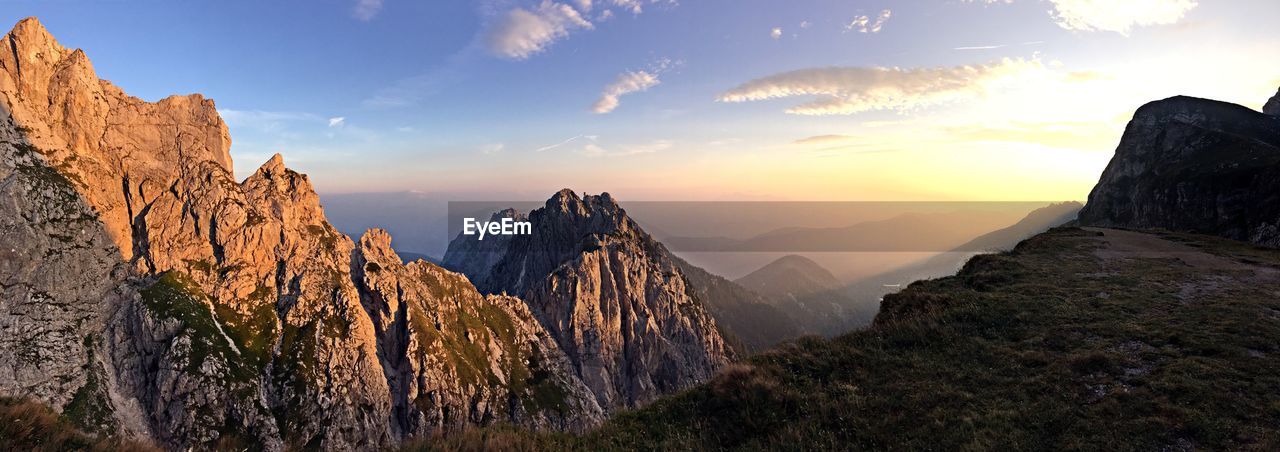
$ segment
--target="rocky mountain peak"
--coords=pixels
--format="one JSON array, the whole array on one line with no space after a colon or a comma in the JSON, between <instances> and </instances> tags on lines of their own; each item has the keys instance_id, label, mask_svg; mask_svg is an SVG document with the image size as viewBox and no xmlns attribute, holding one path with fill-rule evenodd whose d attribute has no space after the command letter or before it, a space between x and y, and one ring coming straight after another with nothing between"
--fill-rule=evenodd
<instances>
[{"instance_id":1,"label":"rocky mountain peak","mask_svg":"<svg viewBox=\"0 0 1280 452\"><path fill-rule=\"evenodd\" d=\"M1268 101L1263 108L1263 113L1274 116L1280 116L1280 90L1278 90L1276 94L1271 98Z\"/></svg>"},{"instance_id":2,"label":"rocky mountain peak","mask_svg":"<svg viewBox=\"0 0 1280 452\"><path fill-rule=\"evenodd\" d=\"M269 160L259 167L258 171L268 174L283 174L287 169L284 163L283 156L279 153L275 153Z\"/></svg>"},{"instance_id":3,"label":"rocky mountain peak","mask_svg":"<svg viewBox=\"0 0 1280 452\"><path fill-rule=\"evenodd\" d=\"M1114 155L1078 216L1081 224L1105 227L1156 228L1210 234L1272 246L1280 246L1280 206L1274 200L1274 194L1280 191L1280 122L1275 117L1238 105L1210 100L1180 96L1143 105L1128 124Z\"/></svg>"},{"instance_id":4,"label":"rocky mountain peak","mask_svg":"<svg viewBox=\"0 0 1280 452\"><path fill-rule=\"evenodd\" d=\"M56 40L36 17L29 17L19 21L6 37L5 50L11 51L13 55L22 57L21 63L38 64L42 62L58 62L68 53L68 49L59 44Z\"/></svg>"},{"instance_id":5,"label":"rocky mountain peak","mask_svg":"<svg viewBox=\"0 0 1280 452\"><path fill-rule=\"evenodd\" d=\"M577 369L577 375L591 389L600 405L608 410L640 406L661 395L701 382L729 361L732 354L707 311L664 246L645 233L608 194L581 197L567 188L553 195L542 208L529 212L532 234L509 237L500 250L489 250L497 259L487 266L458 267L466 272L468 268L488 268L469 275L483 292L513 294L523 298L542 325L552 332ZM476 249L461 235L450 246L444 260L448 264L466 260L461 256Z\"/></svg>"},{"instance_id":6,"label":"rocky mountain peak","mask_svg":"<svg viewBox=\"0 0 1280 452\"><path fill-rule=\"evenodd\" d=\"M307 175L296 172L286 167L281 155L277 153L241 184L244 189L250 203L292 228L323 225L327 224L319 199Z\"/></svg>"},{"instance_id":7,"label":"rocky mountain peak","mask_svg":"<svg viewBox=\"0 0 1280 452\"><path fill-rule=\"evenodd\" d=\"M391 247L391 236L386 230L379 228L368 229L360 238L359 243L360 253L366 260L376 262L384 265L390 263L398 263L403 262Z\"/></svg>"}]
</instances>

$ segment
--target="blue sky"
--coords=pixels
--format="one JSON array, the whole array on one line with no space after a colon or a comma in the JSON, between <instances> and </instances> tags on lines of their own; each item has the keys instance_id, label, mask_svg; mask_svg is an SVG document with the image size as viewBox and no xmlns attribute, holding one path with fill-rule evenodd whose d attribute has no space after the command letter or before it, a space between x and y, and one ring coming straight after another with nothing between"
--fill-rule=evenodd
<instances>
[{"instance_id":1,"label":"blue sky","mask_svg":"<svg viewBox=\"0 0 1280 452\"><path fill-rule=\"evenodd\" d=\"M1090 0L934 0L905 1L805 0L479 0L475 1L329 0L300 2L6 1L2 20L37 16L64 45L86 49L100 76L147 100L196 91L214 99L231 127L238 178L278 151L290 166L310 174L321 193L412 190L475 197L518 196L538 199L561 187L616 193L625 199L1082 199L1109 157L1127 114L1147 100L1187 93L1258 106L1280 85L1279 1L1130 0L1095 4ZM811 101L824 101L829 108L806 108Z\"/></svg>"}]
</instances>

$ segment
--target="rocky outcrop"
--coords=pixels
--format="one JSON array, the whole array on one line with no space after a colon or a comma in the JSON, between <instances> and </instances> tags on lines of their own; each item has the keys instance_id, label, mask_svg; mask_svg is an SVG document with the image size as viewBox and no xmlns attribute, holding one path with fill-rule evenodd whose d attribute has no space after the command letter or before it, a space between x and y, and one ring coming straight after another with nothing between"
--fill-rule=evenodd
<instances>
[{"instance_id":1,"label":"rocky outcrop","mask_svg":"<svg viewBox=\"0 0 1280 452\"><path fill-rule=\"evenodd\" d=\"M447 253L441 261L443 267L465 274L476 285L482 287L487 286L494 266L501 261L507 250L513 235L488 235L482 240L477 237L460 234L450 242ZM528 217L524 213L508 208L491 215L489 222L499 222L508 217L513 221L527 221Z\"/></svg>"},{"instance_id":2,"label":"rocky outcrop","mask_svg":"<svg viewBox=\"0 0 1280 452\"><path fill-rule=\"evenodd\" d=\"M362 237L352 266L377 330L378 353L393 396L393 427L404 436L421 435L435 431L498 422L580 432L602 421L603 413L589 389L579 380L553 338L542 328L521 300L509 296L481 295L465 277L421 260L405 265L390 247L390 236L381 230L371 230Z\"/></svg>"},{"instance_id":3,"label":"rocky outcrop","mask_svg":"<svg viewBox=\"0 0 1280 452\"><path fill-rule=\"evenodd\" d=\"M1187 97L1176 97L1148 104L1139 109L1127 127L1115 154L1079 215L1080 224L1107 227L1156 228L1218 235L1268 246L1280 246L1280 137L1280 119L1233 104Z\"/></svg>"},{"instance_id":4,"label":"rocky outcrop","mask_svg":"<svg viewBox=\"0 0 1280 452\"><path fill-rule=\"evenodd\" d=\"M337 450L389 447L404 438L468 425L507 422L538 428L582 430L600 421L602 411L553 337L515 297L483 297L463 277L423 262L403 265L389 247L390 237L373 230L357 245L328 222L307 176L288 169L278 154L241 183L232 174L228 134L211 101L196 95L144 102L97 78L84 52L61 47L35 19L25 19L0 41L0 212L0 395L37 397L89 430L151 438L169 449L210 448L280 450L289 447Z\"/></svg>"},{"instance_id":5,"label":"rocky outcrop","mask_svg":"<svg viewBox=\"0 0 1280 452\"><path fill-rule=\"evenodd\" d=\"M730 360L732 353L719 333L717 325L700 302L664 246L645 233L607 193L583 198L566 188L548 200L543 207L528 214L533 234L512 236L506 250L478 287L484 292L514 294L523 297L538 320L553 335L574 364L578 374L606 410L640 406L662 394L671 393L705 380ZM453 244L449 255L457 249Z\"/></svg>"},{"instance_id":6,"label":"rocky outcrop","mask_svg":"<svg viewBox=\"0 0 1280 452\"><path fill-rule=\"evenodd\" d=\"M1280 116L1280 90L1278 90L1276 95L1269 99L1267 103L1263 106L1263 113L1273 116Z\"/></svg>"}]
</instances>

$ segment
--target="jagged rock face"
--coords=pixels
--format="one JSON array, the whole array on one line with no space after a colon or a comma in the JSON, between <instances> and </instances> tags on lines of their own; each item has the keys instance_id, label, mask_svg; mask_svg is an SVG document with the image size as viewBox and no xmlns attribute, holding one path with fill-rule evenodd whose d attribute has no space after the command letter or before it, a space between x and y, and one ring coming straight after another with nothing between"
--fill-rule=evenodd
<instances>
[{"instance_id":1,"label":"jagged rock face","mask_svg":"<svg viewBox=\"0 0 1280 452\"><path fill-rule=\"evenodd\" d=\"M1267 103L1263 106L1263 113L1274 116L1280 116L1280 90L1278 90L1276 95L1269 99Z\"/></svg>"},{"instance_id":2,"label":"jagged rock face","mask_svg":"<svg viewBox=\"0 0 1280 452\"><path fill-rule=\"evenodd\" d=\"M728 362L732 355L714 321L696 297L666 249L637 226L608 194L583 198L566 189L548 200L544 207L529 213L533 234L513 236L505 254L492 268L481 288L484 292L517 294L524 298L538 320L554 335L583 380L606 410L639 406L663 394L674 392L703 381Z\"/></svg>"},{"instance_id":3,"label":"jagged rock face","mask_svg":"<svg viewBox=\"0 0 1280 452\"><path fill-rule=\"evenodd\" d=\"M361 238L354 269L378 330L378 348L392 392L395 414L393 427L406 435L419 435L442 429L454 429L470 424L484 425L499 421L507 423L581 432L601 421L604 415L588 388L576 377L568 360L551 336L539 325L522 301L514 297L481 295L465 277L421 260L405 265L390 247L390 237L382 230L371 230Z\"/></svg>"},{"instance_id":4,"label":"jagged rock face","mask_svg":"<svg viewBox=\"0 0 1280 452\"><path fill-rule=\"evenodd\" d=\"M488 235L482 240L475 236L467 236L461 234L450 242L447 253L442 260L442 266L449 269L466 275L477 287L485 287L489 284L489 280L493 267L502 260L508 249L512 236L508 235ZM515 221L528 221L528 216L513 209L506 209L495 213L490 218L490 222L500 221L504 218L509 218Z\"/></svg>"},{"instance_id":5,"label":"jagged rock face","mask_svg":"<svg viewBox=\"0 0 1280 452\"><path fill-rule=\"evenodd\" d=\"M38 397L88 429L148 437L172 449L213 447L275 450L296 447L337 450L389 447L408 435L465 424L507 420L528 426L580 430L600 422L600 411L549 334L512 298L482 298L464 279L424 264L400 266L384 233L374 232L361 249L327 222L308 177L286 168L278 154L240 184L232 174L227 130L211 102L198 96L172 97L153 104L131 97L96 76L83 52L62 48L35 19L26 19L0 41L0 298L0 394ZM456 350L440 340L460 335L469 341ZM467 366L439 366L452 358L464 359ZM366 268L372 262L388 271L374 276Z\"/></svg>"},{"instance_id":6,"label":"jagged rock face","mask_svg":"<svg viewBox=\"0 0 1280 452\"><path fill-rule=\"evenodd\" d=\"M1112 159L1079 215L1081 224L1107 227L1156 228L1218 235L1268 246L1280 246L1280 173L1280 119L1233 104L1186 97L1176 97L1151 103L1139 109L1128 126Z\"/></svg>"}]
</instances>

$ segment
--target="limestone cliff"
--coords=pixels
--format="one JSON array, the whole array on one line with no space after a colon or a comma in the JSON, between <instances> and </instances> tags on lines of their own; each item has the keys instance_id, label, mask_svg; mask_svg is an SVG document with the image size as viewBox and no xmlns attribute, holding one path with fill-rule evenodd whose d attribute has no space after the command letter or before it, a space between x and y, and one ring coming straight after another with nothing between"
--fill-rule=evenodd
<instances>
[{"instance_id":1,"label":"limestone cliff","mask_svg":"<svg viewBox=\"0 0 1280 452\"><path fill-rule=\"evenodd\" d=\"M167 448L224 447L278 450L291 446L342 450L391 446L406 437L502 421L540 428L580 430L600 422L602 411L554 339L516 298L481 296L463 277L422 262L402 266L382 231L370 231L358 246L328 223L308 177L288 169L278 154L241 183L232 176L229 133L211 101L196 95L145 102L98 78L83 51L64 48L34 19L25 19L0 40L0 327L0 395L35 397L87 429L150 438Z\"/></svg>"}]
</instances>

